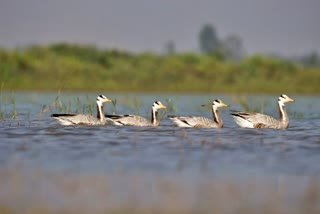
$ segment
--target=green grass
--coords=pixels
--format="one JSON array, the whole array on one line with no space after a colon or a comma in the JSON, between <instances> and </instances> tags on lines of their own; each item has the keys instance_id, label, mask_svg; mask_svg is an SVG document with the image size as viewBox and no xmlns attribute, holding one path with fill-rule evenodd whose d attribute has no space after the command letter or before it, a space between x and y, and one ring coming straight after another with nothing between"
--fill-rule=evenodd
<instances>
[{"instance_id":1,"label":"green grass","mask_svg":"<svg viewBox=\"0 0 320 214\"><path fill-rule=\"evenodd\" d=\"M250 93L309 93L316 94L320 93L320 67L307 67L294 62L274 57L259 55L249 56L238 62L223 60L212 55L204 55L196 53L183 53L171 55L159 55L152 53L131 53L123 51L96 48L91 46L64 44L55 44L48 46L33 46L18 50L0 49L0 83L3 90L63 90L70 90L95 91L99 90L141 92L195 92Z\"/></svg>"}]
</instances>

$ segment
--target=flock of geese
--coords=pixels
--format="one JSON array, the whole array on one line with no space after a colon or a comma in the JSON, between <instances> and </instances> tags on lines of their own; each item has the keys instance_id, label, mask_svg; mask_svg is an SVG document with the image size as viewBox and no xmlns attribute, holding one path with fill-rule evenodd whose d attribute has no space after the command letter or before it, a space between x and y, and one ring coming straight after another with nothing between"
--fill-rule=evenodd
<instances>
[{"instance_id":1,"label":"flock of geese","mask_svg":"<svg viewBox=\"0 0 320 214\"><path fill-rule=\"evenodd\" d=\"M166 106L159 101L154 102L151 108L151 119L149 120L141 116L128 114L120 115L105 115L103 109L103 103L112 101L103 95L99 95L96 100L97 112L96 118L90 115L78 114L52 114L51 117L55 118L62 125L72 126L79 125L100 125L111 124L119 126L159 126L158 111L160 109L166 109ZM264 114L251 112L231 111L231 114L235 121L240 127L249 128L261 128L284 129L288 128L289 120L285 108L285 103L295 101L284 94L279 96L278 101L279 119L274 118ZM219 99L215 99L212 103L211 107L213 119L195 116L167 116L176 126L181 127L206 128L223 128L223 122L218 113L218 108L223 107L227 107L228 105L224 103Z\"/></svg>"}]
</instances>

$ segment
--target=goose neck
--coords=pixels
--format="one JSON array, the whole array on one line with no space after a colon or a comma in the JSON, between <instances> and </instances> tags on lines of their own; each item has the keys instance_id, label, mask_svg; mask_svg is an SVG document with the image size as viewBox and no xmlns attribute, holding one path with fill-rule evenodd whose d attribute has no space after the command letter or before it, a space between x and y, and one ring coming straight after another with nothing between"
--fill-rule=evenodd
<instances>
[{"instance_id":1,"label":"goose neck","mask_svg":"<svg viewBox=\"0 0 320 214\"><path fill-rule=\"evenodd\" d=\"M218 125L222 127L223 126L223 122L220 117L218 113L218 111L216 107L214 106L212 106L212 113L214 122L218 124Z\"/></svg>"},{"instance_id":2,"label":"goose neck","mask_svg":"<svg viewBox=\"0 0 320 214\"><path fill-rule=\"evenodd\" d=\"M288 121L288 119L287 112L286 112L284 104L282 102L278 102L279 115L279 119L280 121L284 121L284 122Z\"/></svg>"},{"instance_id":3,"label":"goose neck","mask_svg":"<svg viewBox=\"0 0 320 214\"><path fill-rule=\"evenodd\" d=\"M97 102L96 108L97 106L97 119L98 119L102 122L103 122L105 117L104 116L103 109L103 105L102 104Z\"/></svg>"},{"instance_id":4,"label":"goose neck","mask_svg":"<svg viewBox=\"0 0 320 214\"><path fill-rule=\"evenodd\" d=\"M158 114L157 110L152 109L151 114L151 123L153 126L157 126L158 124L158 119L157 121Z\"/></svg>"}]
</instances>

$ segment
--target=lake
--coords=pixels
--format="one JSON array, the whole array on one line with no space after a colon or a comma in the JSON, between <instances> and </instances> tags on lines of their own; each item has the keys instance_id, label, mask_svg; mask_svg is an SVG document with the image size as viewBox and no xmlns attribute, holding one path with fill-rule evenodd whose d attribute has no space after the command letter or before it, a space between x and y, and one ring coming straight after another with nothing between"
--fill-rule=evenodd
<instances>
[{"instance_id":1,"label":"lake","mask_svg":"<svg viewBox=\"0 0 320 214\"><path fill-rule=\"evenodd\" d=\"M278 118L277 101L279 95L251 95L245 96L222 94L150 94L128 93L51 93L21 92L11 93L1 92L0 149L0 177L3 181L0 188L7 190L0 193L0 205L15 211L44 208L33 201L40 200L45 206L45 211L49 213L61 210L67 213L69 208L84 212L114 210L125 207L124 211L133 209L137 212L153 211L191 213L203 209L205 213L212 208L208 201L198 199L209 195L213 200L219 194L225 194L218 199L226 203L215 202L216 211L229 211L233 214L237 207L228 207L226 201L241 201L245 196L253 199L243 202L252 213L269 203L263 204L265 197L269 199L280 197L276 204L270 213L280 211L291 213L295 207L288 208L287 204L294 204L304 198L310 189L316 189L315 204L304 204L295 211L305 211L305 207L316 206L309 213L318 211L320 199L320 96L312 96L287 94L296 101L285 105L289 118L289 128L285 130L257 129L246 129L238 127L230 115L229 110L242 110L246 107ZM95 100L98 94L105 94L108 98L117 100L116 106L108 102L104 107L104 112L121 114L130 113L150 117L151 105L155 100L159 100L169 108L158 127L83 126L65 127L60 125L49 116L53 113L80 112L95 112ZM209 103L218 98L231 106L218 109L225 126L221 129L203 129L181 128L173 126L167 115L196 116L212 117L209 108L200 105ZM245 187L254 186L254 194L249 197ZM21 201L20 206L13 206L13 200ZM105 205L104 200L113 201L112 205ZM216 186L212 191L207 191L209 186ZM17 184L22 190L17 194ZM68 188L75 188L74 192L69 192ZM208 205L208 209L202 207L203 203ZM263 188L262 197L258 188ZM257 192L262 201L256 198ZM279 188L285 190L279 193ZM90 195L90 200L84 195Z\"/></svg>"}]
</instances>

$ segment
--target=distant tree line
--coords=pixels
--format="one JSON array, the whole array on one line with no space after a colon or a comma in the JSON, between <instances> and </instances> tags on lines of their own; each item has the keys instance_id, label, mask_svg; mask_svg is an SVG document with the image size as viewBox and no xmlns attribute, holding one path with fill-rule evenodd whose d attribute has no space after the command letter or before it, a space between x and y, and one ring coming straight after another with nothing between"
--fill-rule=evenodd
<instances>
[{"instance_id":1,"label":"distant tree line","mask_svg":"<svg viewBox=\"0 0 320 214\"><path fill-rule=\"evenodd\" d=\"M226 38L222 39L219 37L216 29L212 24L205 24L200 30L198 35L199 49L201 53L214 56L220 59L233 60L239 60L243 58L246 54L242 39L237 34L228 35ZM278 55L271 54L273 57L286 59L292 61L294 61L305 66L311 67L315 67L320 66L320 59L319 55L317 51L312 51L301 56L295 57L285 57ZM169 55L176 53L174 41L170 40L165 43L165 53Z\"/></svg>"},{"instance_id":2,"label":"distant tree line","mask_svg":"<svg viewBox=\"0 0 320 214\"><path fill-rule=\"evenodd\" d=\"M319 54L315 51L311 51L311 52L304 55L305 56L296 57L293 59L301 63L306 66L313 67L315 67L320 66L320 59Z\"/></svg>"},{"instance_id":3,"label":"distant tree line","mask_svg":"<svg viewBox=\"0 0 320 214\"><path fill-rule=\"evenodd\" d=\"M224 39L220 39L214 26L210 24L205 24L202 28L199 33L199 46L202 53L207 54L220 54L223 58L236 60L241 59L244 55L245 53L242 40L239 36L235 35L230 35L228 36Z\"/></svg>"},{"instance_id":4,"label":"distant tree line","mask_svg":"<svg viewBox=\"0 0 320 214\"><path fill-rule=\"evenodd\" d=\"M200 52L207 55L214 55L219 58L222 59L234 60L238 60L245 56L245 51L242 40L239 36L234 34L230 35L223 39L219 38L218 34L215 28L212 24L205 24L200 30L198 35L199 47ZM168 40L164 46L164 52L169 55L176 53L174 40Z\"/></svg>"}]
</instances>

